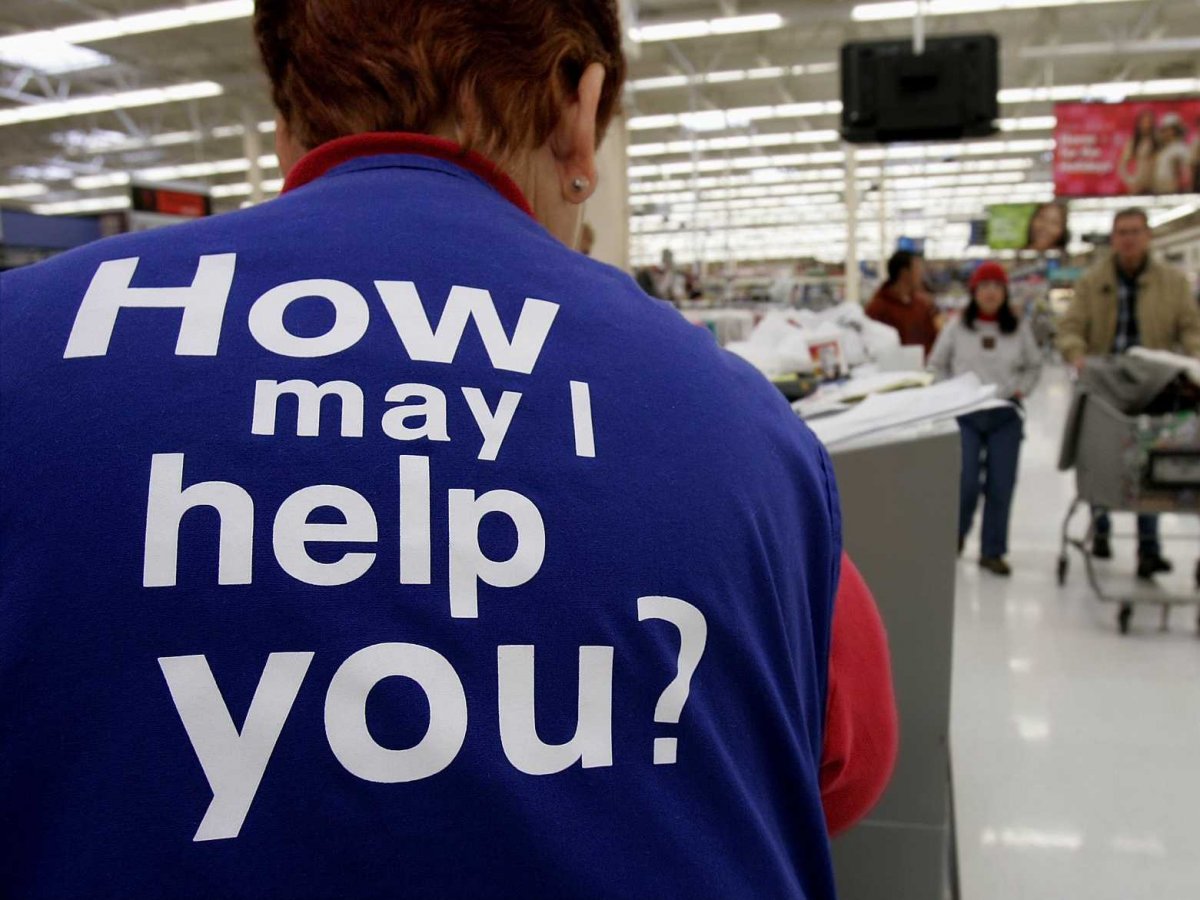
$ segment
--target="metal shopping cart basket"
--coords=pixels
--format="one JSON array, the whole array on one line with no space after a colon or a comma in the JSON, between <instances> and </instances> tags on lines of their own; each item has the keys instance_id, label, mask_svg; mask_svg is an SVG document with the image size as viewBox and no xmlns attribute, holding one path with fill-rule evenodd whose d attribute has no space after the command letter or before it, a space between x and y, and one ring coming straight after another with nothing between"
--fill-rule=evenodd
<instances>
[{"instance_id":1,"label":"metal shopping cart basket","mask_svg":"<svg viewBox=\"0 0 1200 900\"><path fill-rule=\"evenodd\" d=\"M1127 633L1135 604L1159 605L1162 611L1162 627L1166 630L1171 606L1200 605L1200 562L1195 571L1195 591L1185 596L1158 591L1153 594L1112 595L1098 581L1091 549L1098 514L1105 509L1116 512L1200 514L1200 418L1195 410L1155 416L1126 416L1100 396L1077 389L1064 441L1062 469L1075 462L1077 494L1063 522L1057 573L1059 585L1065 584L1069 568L1068 547L1082 553L1088 582L1100 601L1119 603L1117 622L1122 634ZM1082 538L1072 538L1069 527L1080 506L1091 504L1087 531Z\"/></svg>"}]
</instances>

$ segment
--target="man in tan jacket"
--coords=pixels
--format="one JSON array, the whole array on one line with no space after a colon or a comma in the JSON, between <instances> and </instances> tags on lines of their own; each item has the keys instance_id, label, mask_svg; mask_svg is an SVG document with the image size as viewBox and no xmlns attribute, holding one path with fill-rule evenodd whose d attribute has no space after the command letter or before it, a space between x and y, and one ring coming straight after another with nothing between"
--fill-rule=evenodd
<instances>
[{"instance_id":1,"label":"man in tan jacket","mask_svg":"<svg viewBox=\"0 0 1200 900\"><path fill-rule=\"evenodd\" d=\"M1116 213L1111 238L1112 253L1086 272L1076 285L1074 298L1068 311L1059 322L1058 347L1067 361L1081 371L1087 357L1122 353L1133 346L1175 351L1200 358L1200 306L1192 296L1185 276L1150 256L1151 233L1145 211L1133 207ZM1161 556L1156 516L1138 516L1139 550L1138 575L1144 579L1171 569L1171 564ZM1106 514L1097 517L1092 553L1098 558L1111 558L1110 525Z\"/></svg>"}]
</instances>

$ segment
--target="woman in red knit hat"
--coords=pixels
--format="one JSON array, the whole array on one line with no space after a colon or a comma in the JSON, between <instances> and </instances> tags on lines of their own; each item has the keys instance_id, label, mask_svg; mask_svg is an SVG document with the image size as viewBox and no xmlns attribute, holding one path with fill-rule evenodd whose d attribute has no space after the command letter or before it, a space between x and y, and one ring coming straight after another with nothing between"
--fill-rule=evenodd
<instances>
[{"instance_id":1,"label":"woman in red knit hat","mask_svg":"<svg viewBox=\"0 0 1200 900\"><path fill-rule=\"evenodd\" d=\"M1012 573L1006 560L1009 518L1016 481L1023 424L1020 406L1038 382L1041 366L1040 355L1028 323L1020 321L1009 304L1008 275L1000 264L988 261L978 267L969 281L971 300L960 319L949 324L938 337L929 361L940 379L974 372L984 383L997 385L997 397L1011 401L1011 405L972 413L959 418L963 456L960 499L959 550L969 532L981 492L985 497L979 565L1000 576Z\"/></svg>"}]
</instances>

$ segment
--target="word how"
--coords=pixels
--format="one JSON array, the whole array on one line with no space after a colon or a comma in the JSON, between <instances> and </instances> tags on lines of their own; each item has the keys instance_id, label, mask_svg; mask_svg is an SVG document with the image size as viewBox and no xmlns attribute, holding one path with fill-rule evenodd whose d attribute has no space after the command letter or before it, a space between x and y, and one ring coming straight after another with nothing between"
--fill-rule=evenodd
<instances>
[{"instance_id":1,"label":"word how","mask_svg":"<svg viewBox=\"0 0 1200 900\"><path fill-rule=\"evenodd\" d=\"M99 266L80 305L63 358L106 356L119 311L131 308L183 309L175 353L184 356L216 356L236 264L236 253L200 256L194 281L188 287L130 287L139 262L138 257L107 261ZM437 328L432 326L413 282L377 280L375 288L408 356L413 360L452 364L469 319L474 321L493 368L526 374L532 371L558 310L558 303L526 298L511 339L507 336L489 291L453 285ZM288 282L266 291L250 307L248 323L251 334L262 348L285 357L310 358L334 355L352 347L365 335L370 321L369 303L355 287L333 279L309 279ZM334 321L326 333L316 336L297 336L286 329L283 316L294 301L315 297L324 299L333 307Z\"/></svg>"}]
</instances>

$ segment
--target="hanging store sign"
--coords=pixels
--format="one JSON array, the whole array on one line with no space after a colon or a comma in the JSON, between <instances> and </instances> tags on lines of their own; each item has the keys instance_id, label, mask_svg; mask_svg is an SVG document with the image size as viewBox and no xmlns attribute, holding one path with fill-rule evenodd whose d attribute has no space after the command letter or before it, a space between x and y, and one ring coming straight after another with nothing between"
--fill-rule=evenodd
<instances>
[{"instance_id":1,"label":"hanging store sign","mask_svg":"<svg viewBox=\"0 0 1200 900\"><path fill-rule=\"evenodd\" d=\"M208 192L203 190L190 190L134 184L131 189L131 202L133 211L188 218L197 218L212 215L212 199Z\"/></svg>"}]
</instances>

